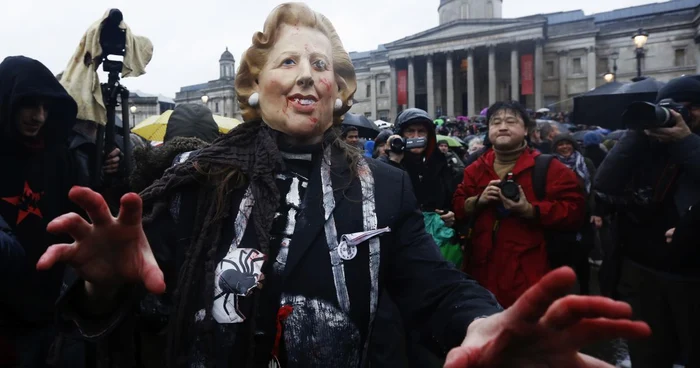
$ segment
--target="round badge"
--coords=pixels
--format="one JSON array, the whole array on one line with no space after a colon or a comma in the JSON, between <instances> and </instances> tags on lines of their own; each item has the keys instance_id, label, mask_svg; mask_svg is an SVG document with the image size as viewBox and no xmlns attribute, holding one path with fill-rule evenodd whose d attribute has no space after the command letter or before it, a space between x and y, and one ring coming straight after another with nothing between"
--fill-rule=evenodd
<instances>
[{"instance_id":1,"label":"round badge","mask_svg":"<svg viewBox=\"0 0 700 368\"><path fill-rule=\"evenodd\" d=\"M352 245L349 245L347 242L343 241L338 245L337 252L341 259L346 260L350 260L354 258L357 254L357 247Z\"/></svg>"}]
</instances>

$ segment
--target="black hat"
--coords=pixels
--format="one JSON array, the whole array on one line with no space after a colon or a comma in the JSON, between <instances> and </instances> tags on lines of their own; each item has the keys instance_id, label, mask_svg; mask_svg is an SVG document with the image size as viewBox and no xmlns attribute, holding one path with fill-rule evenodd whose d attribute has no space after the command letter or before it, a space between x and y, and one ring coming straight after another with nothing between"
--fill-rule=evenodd
<instances>
[{"instance_id":1,"label":"black hat","mask_svg":"<svg viewBox=\"0 0 700 368\"><path fill-rule=\"evenodd\" d=\"M664 99L672 99L676 102L689 102L695 104L700 104L700 75L690 75L673 79L658 91L657 98L657 102L658 102Z\"/></svg>"}]
</instances>

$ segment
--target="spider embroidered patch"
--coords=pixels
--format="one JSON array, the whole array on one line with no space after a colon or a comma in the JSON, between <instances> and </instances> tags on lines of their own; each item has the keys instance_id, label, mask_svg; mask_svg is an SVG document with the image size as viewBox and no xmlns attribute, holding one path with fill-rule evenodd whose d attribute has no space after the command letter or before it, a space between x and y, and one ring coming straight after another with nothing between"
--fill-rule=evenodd
<instances>
[{"instance_id":1,"label":"spider embroidered patch","mask_svg":"<svg viewBox=\"0 0 700 368\"><path fill-rule=\"evenodd\" d=\"M255 249L245 248L236 248L228 253L224 258L217 266L215 272L214 302L212 312L214 319L219 323L242 323L246 318L239 309L239 299L248 296L255 288L259 287L263 277L261 270L264 260L264 254Z\"/></svg>"}]
</instances>

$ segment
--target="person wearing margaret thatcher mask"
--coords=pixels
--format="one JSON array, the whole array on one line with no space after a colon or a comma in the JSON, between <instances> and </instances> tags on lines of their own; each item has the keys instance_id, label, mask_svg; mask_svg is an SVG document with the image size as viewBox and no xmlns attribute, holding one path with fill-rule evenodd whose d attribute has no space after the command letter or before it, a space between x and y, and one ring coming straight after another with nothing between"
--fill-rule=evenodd
<instances>
[{"instance_id":1,"label":"person wearing margaret thatcher mask","mask_svg":"<svg viewBox=\"0 0 700 368\"><path fill-rule=\"evenodd\" d=\"M359 151L346 149L335 128L352 102L357 83L352 63L329 19L298 2L276 6L244 55L236 79L236 91L246 122L207 148L178 157L176 166L139 195L131 193L122 197L120 214L113 218L99 195L85 188L74 188L69 196L90 214L91 223L68 213L49 224L49 231L72 235L74 243L52 245L38 262L38 269L47 269L62 261L73 265L81 277L59 300L62 318L84 336L111 341L99 354L110 355L112 366L129 366L138 350L142 364L163 367L209 366L362 367L380 290L390 292L406 319L430 333L447 358L446 367L513 365L535 361L570 367L598 367L602 364L576 352L578 348L596 340L620 336L628 338L649 335L648 326L627 320L631 312L628 305L601 298L564 296L575 281L571 269L556 270L527 292L513 307L503 311L489 292L442 259L432 239L427 235L406 173L362 156ZM136 349L120 338L141 342Z\"/></svg>"}]
</instances>

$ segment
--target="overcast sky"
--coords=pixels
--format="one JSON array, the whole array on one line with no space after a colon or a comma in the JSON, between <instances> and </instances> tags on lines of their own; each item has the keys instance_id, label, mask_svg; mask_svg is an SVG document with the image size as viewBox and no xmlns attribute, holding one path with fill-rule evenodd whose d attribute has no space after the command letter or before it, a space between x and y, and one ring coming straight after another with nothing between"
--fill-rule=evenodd
<instances>
[{"instance_id":1,"label":"overcast sky","mask_svg":"<svg viewBox=\"0 0 700 368\"><path fill-rule=\"evenodd\" d=\"M91 1L65 0L0 0L0 54L0 58L21 54L40 60L56 74L63 70L87 28L109 8L116 7L122 10L126 22L134 34L150 37L154 45L154 55L143 76L122 80L129 89L173 97L181 86L200 83L218 78L218 60L227 45L238 62L242 53L250 44L253 33L261 29L267 14L281 1L265 0L188 0L185 7L174 1L136 0ZM357 0L349 1L327 0L306 0L307 4L331 19L348 51L364 51L438 25L438 0ZM647 0L589 0L580 2L544 0L505 0L503 6L504 17L518 17L532 14L581 9L587 14L654 2Z\"/></svg>"}]
</instances>

